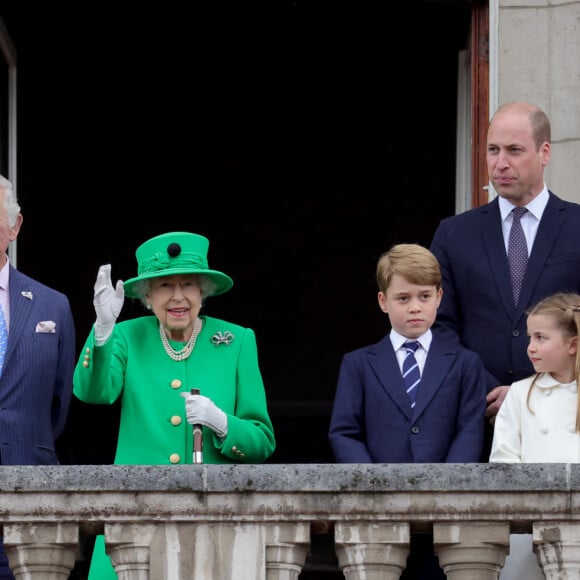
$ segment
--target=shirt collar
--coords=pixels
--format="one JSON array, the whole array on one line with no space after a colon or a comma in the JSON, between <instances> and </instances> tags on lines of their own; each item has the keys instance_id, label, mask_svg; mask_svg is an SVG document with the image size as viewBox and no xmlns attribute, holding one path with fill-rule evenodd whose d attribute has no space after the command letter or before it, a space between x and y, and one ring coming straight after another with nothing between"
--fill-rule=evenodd
<instances>
[{"instance_id":1,"label":"shirt collar","mask_svg":"<svg viewBox=\"0 0 580 580\"><path fill-rule=\"evenodd\" d=\"M549 199L549 194L545 182L543 189L535 198L525 205L526 209L539 221L542 216ZM499 199L499 205L502 222L506 219L512 210L516 206L506 199L500 196Z\"/></svg>"},{"instance_id":2,"label":"shirt collar","mask_svg":"<svg viewBox=\"0 0 580 580\"><path fill-rule=\"evenodd\" d=\"M9 276L9 260L7 259L5 264L0 270L0 289L2 289L6 291L8 290Z\"/></svg>"},{"instance_id":3,"label":"shirt collar","mask_svg":"<svg viewBox=\"0 0 580 580\"><path fill-rule=\"evenodd\" d=\"M432 340L432 332L429 328L424 334L420 336L416 339L410 339L400 334L396 330L392 329L390 332L390 339L392 344L395 351L399 350L407 340L417 340L425 351L428 351Z\"/></svg>"},{"instance_id":4,"label":"shirt collar","mask_svg":"<svg viewBox=\"0 0 580 580\"><path fill-rule=\"evenodd\" d=\"M549 373L541 373L536 379L535 386L545 389L551 389L559 386L564 387L569 389L573 392L576 392L576 381L567 384L563 384L559 382Z\"/></svg>"}]
</instances>

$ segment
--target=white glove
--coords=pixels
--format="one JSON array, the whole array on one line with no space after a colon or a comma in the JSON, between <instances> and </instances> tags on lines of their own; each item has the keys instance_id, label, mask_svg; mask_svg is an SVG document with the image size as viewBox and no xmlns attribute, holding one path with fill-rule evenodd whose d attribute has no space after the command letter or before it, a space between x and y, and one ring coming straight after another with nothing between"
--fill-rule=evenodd
<instances>
[{"instance_id":1,"label":"white glove","mask_svg":"<svg viewBox=\"0 0 580 580\"><path fill-rule=\"evenodd\" d=\"M220 438L226 438L228 427L227 415L213 403L211 399L202 395L193 395L186 392L181 393L185 400L185 405L187 421L191 425L200 424L205 425L214 431Z\"/></svg>"},{"instance_id":2,"label":"white glove","mask_svg":"<svg viewBox=\"0 0 580 580\"><path fill-rule=\"evenodd\" d=\"M114 290L111 280L111 264L100 266L94 288L94 297L93 302L96 314L96 319L94 335L96 345L101 346L107 341L113 330L116 321L121 311L124 301L124 286L122 281L118 280Z\"/></svg>"}]
</instances>

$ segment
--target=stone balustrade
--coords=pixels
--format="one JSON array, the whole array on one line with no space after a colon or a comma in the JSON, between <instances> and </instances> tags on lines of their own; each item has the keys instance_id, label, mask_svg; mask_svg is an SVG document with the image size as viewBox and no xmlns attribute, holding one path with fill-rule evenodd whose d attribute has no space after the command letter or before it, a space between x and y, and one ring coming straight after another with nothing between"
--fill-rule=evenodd
<instances>
[{"instance_id":1,"label":"stone balustrade","mask_svg":"<svg viewBox=\"0 0 580 580\"><path fill-rule=\"evenodd\" d=\"M580 466L575 464L351 464L105 466L2 466L0 482L0 519L7 553L17 580L53 580L69 578L83 538L104 533L110 555L121 580L185 580L297 580L304 567L314 534L322 530L333 533L336 558L346 580L398 580L408 554L410 533L432 532L437 553L449 580L489 580L497 578L509 549L509 533L533 533L534 547L548 580L580 578Z\"/></svg>"}]
</instances>

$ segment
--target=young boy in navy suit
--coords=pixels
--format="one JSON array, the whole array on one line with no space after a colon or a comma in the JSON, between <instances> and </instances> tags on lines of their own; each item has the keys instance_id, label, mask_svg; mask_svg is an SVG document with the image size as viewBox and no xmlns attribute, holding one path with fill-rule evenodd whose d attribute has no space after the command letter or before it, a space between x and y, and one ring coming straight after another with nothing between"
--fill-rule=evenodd
<instances>
[{"instance_id":1,"label":"young boy in navy suit","mask_svg":"<svg viewBox=\"0 0 580 580\"><path fill-rule=\"evenodd\" d=\"M397 244L378 259L376 274L379 307L388 317L392 329L378 343L363 347L345 355L341 364L329 431L329 440L336 459L339 463L463 463L480 461L484 439L486 396L484 366L478 355L462 346L458 340L441 335L431 330L443 294L439 262L429 250L417 244ZM432 580L445 577L433 553L432 535L412 535L410 556L401 580ZM404 345L409 340L419 342L415 355L421 378L412 390L417 393L413 403L403 377L403 364L408 352Z\"/></svg>"}]
</instances>

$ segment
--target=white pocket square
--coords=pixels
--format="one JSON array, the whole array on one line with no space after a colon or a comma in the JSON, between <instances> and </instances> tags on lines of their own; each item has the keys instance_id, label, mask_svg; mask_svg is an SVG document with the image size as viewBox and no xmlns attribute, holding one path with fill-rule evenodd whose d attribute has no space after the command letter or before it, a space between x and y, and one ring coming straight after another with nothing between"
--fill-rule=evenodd
<instances>
[{"instance_id":1,"label":"white pocket square","mask_svg":"<svg viewBox=\"0 0 580 580\"><path fill-rule=\"evenodd\" d=\"M38 333L55 333L56 331L56 325L54 321L40 321L36 326L35 332Z\"/></svg>"}]
</instances>

